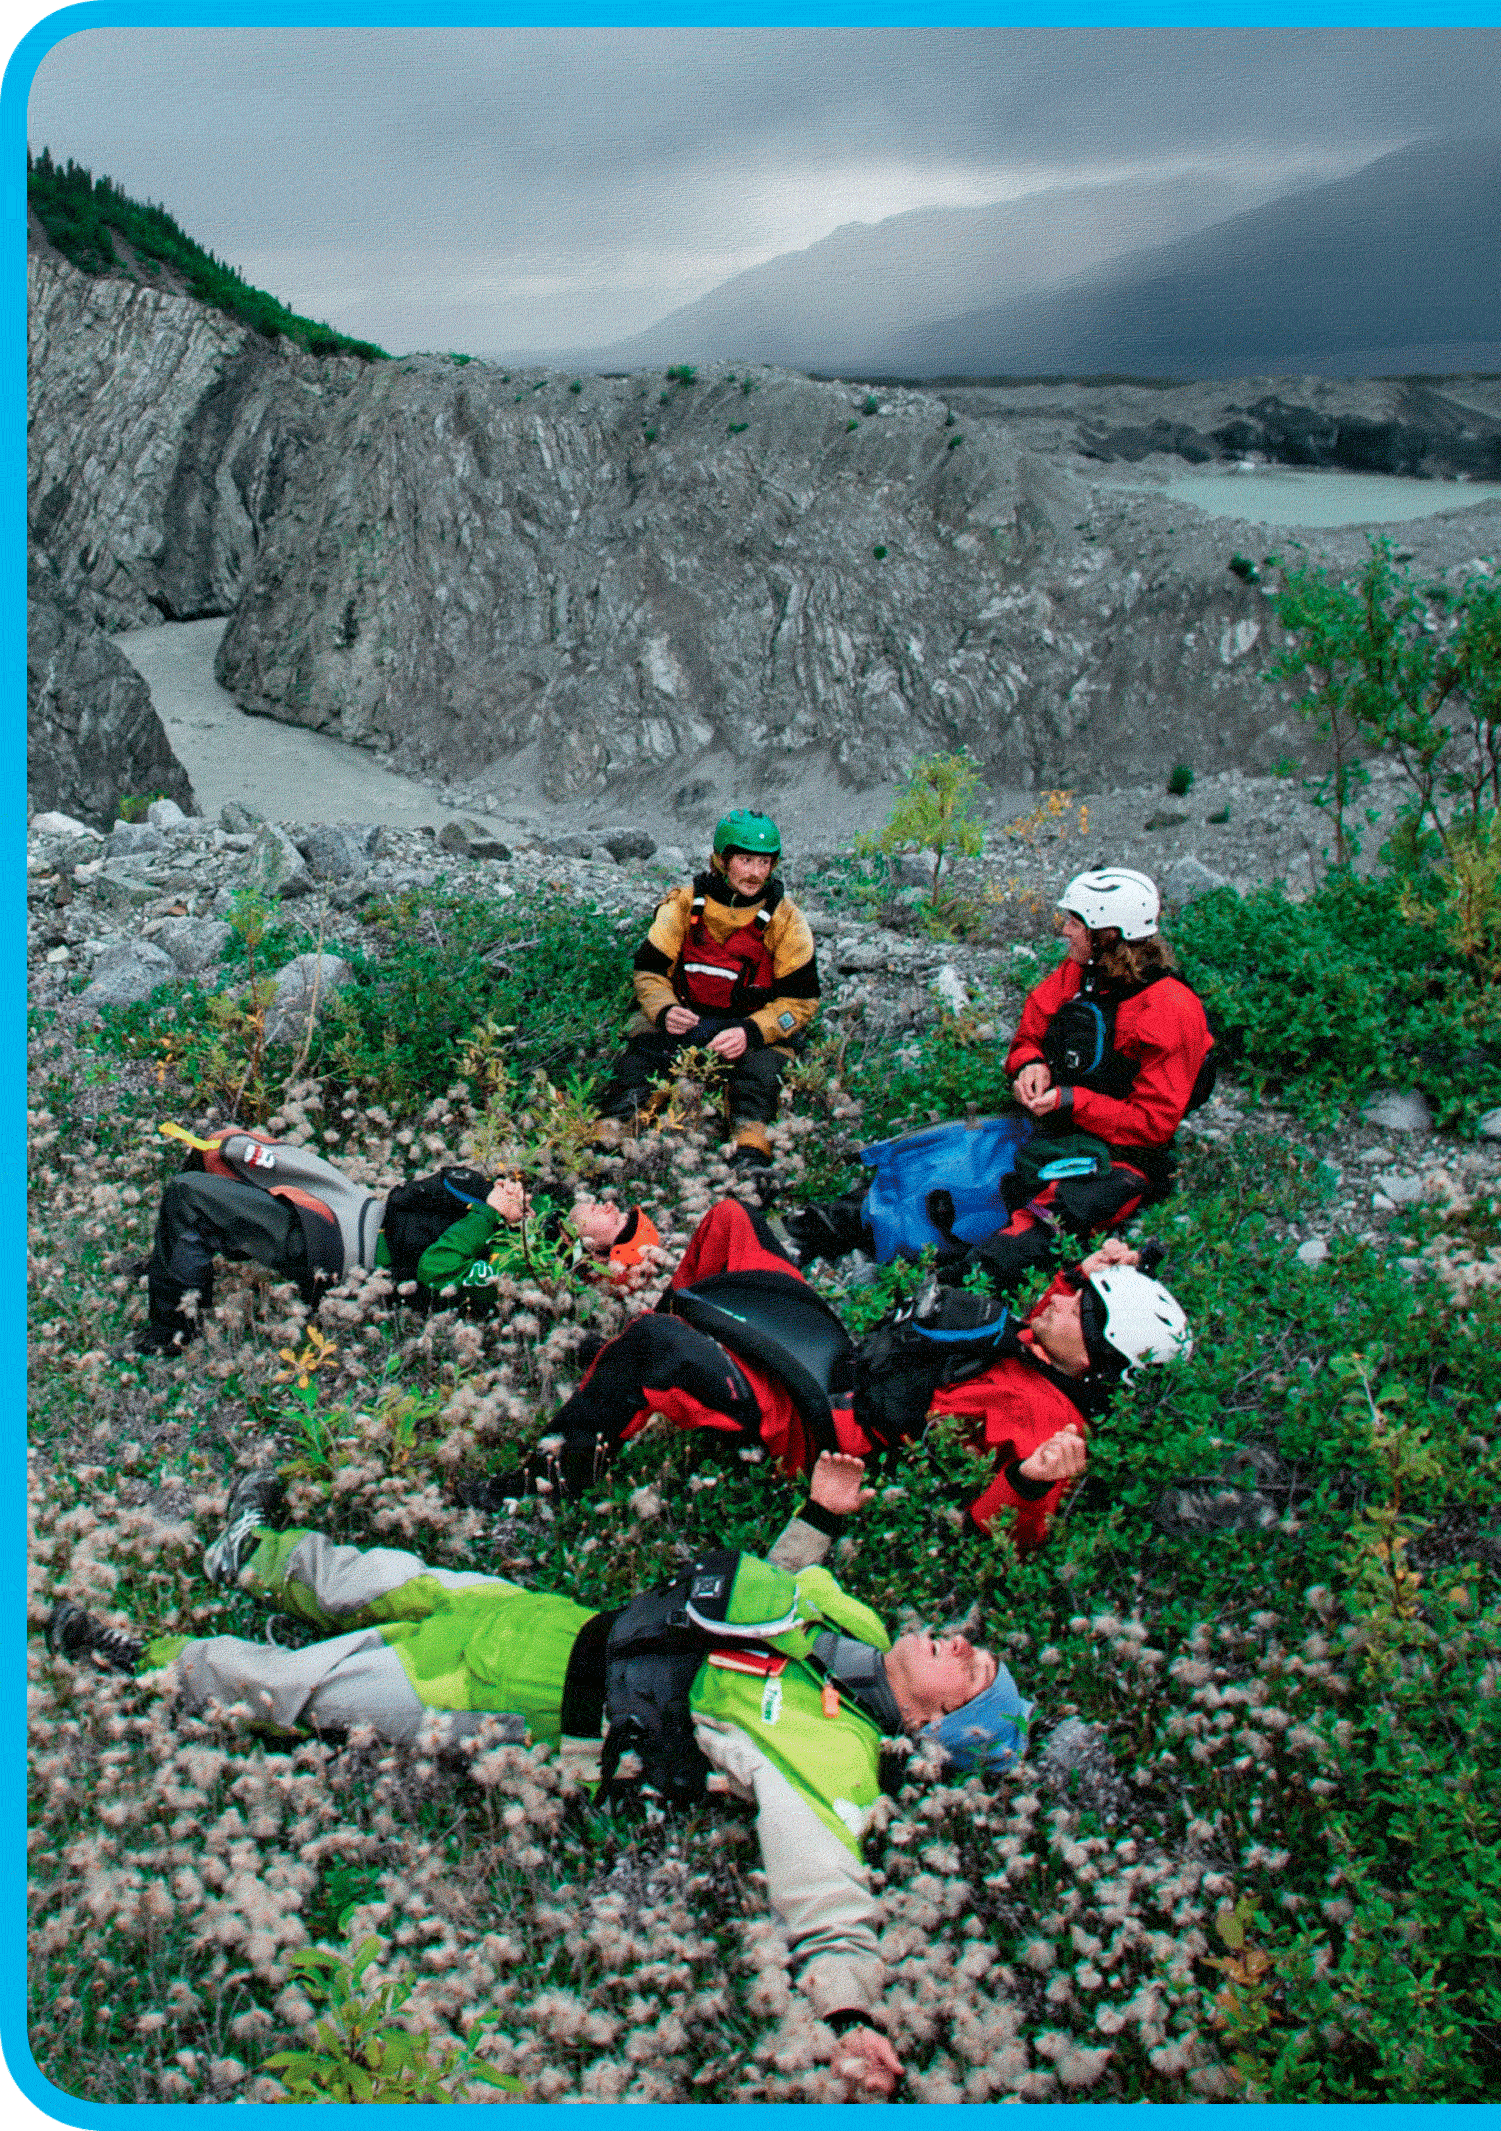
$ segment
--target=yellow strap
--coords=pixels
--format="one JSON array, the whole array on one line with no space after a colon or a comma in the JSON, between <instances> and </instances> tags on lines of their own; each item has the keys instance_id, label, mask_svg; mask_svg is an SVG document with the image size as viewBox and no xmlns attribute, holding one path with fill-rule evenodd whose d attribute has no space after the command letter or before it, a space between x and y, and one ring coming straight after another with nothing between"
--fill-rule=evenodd
<instances>
[{"instance_id":1,"label":"yellow strap","mask_svg":"<svg viewBox=\"0 0 1501 2131\"><path fill-rule=\"evenodd\" d=\"M222 1145L222 1138L206 1139L198 1137L176 1123L170 1122L159 1123L159 1130L162 1135L179 1141L200 1152L215 1151Z\"/></svg>"}]
</instances>

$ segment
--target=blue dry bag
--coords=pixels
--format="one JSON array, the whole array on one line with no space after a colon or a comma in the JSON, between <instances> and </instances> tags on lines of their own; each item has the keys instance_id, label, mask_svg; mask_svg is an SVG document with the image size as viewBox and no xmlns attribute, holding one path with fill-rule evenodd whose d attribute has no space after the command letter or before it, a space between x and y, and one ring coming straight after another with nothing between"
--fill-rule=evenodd
<instances>
[{"instance_id":1,"label":"blue dry bag","mask_svg":"<svg viewBox=\"0 0 1501 2131\"><path fill-rule=\"evenodd\" d=\"M994 1117L936 1125L861 1149L861 1159L874 1173L860 1210L875 1239L877 1261L884 1264L900 1256L917 1257L925 1247L952 1248L953 1239L967 1246L982 1242L1004 1226L1010 1216L1002 1194L1002 1180L1013 1171L1018 1150L1034 1132L1031 1120L1021 1117ZM929 1196L944 1191L952 1205L948 1235L929 1217Z\"/></svg>"}]
</instances>

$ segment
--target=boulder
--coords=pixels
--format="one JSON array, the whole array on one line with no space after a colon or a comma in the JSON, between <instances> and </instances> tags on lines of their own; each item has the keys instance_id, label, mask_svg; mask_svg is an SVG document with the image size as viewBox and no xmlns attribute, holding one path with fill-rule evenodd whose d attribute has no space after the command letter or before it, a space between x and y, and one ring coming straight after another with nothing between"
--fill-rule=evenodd
<instances>
[{"instance_id":1,"label":"boulder","mask_svg":"<svg viewBox=\"0 0 1501 2131\"><path fill-rule=\"evenodd\" d=\"M259 811L242 802L232 800L224 803L220 810L219 826L229 834L253 834L266 819Z\"/></svg>"},{"instance_id":2,"label":"boulder","mask_svg":"<svg viewBox=\"0 0 1501 2131\"><path fill-rule=\"evenodd\" d=\"M70 815L54 810L34 815L28 825L28 834L63 839L76 838L97 840L100 832Z\"/></svg>"},{"instance_id":3,"label":"boulder","mask_svg":"<svg viewBox=\"0 0 1501 2131\"><path fill-rule=\"evenodd\" d=\"M158 830L167 830L184 825L189 820L183 809L172 799L164 797L152 801L147 810L147 823Z\"/></svg>"},{"instance_id":4,"label":"boulder","mask_svg":"<svg viewBox=\"0 0 1501 2131\"><path fill-rule=\"evenodd\" d=\"M1434 1123L1433 1114L1427 1101L1419 1089L1399 1092L1389 1092L1373 1098L1365 1104L1362 1114L1365 1122L1385 1131L1419 1134L1431 1133Z\"/></svg>"},{"instance_id":5,"label":"boulder","mask_svg":"<svg viewBox=\"0 0 1501 2131\"><path fill-rule=\"evenodd\" d=\"M1205 866L1193 855L1185 855L1175 860L1158 879L1158 886L1164 902L1180 907L1229 884L1226 877Z\"/></svg>"},{"instance_id":6,"label":"boulder","mask_svg":"<svg viewBox=\"0 0 1501 2131\"><path fill-rule=\"evenodd\" d=\"M368 870L367 832L362 829L339 824L319 824L301 833L294 840L314 879L340 881L362 878Z\"/></svg>"},{"instance_id":7,"label":"boulder","mask_svg":"<svg viewBox=\"0 0 1501 2131\"><path fill-rule=\"evenodd\" d=\"M511 856L510 848L499 839L491 828L469 817L457 817L446 822L439 832L437 840L440 849L455 855L476 859L508 860Z\"/></svg>"},{"instance_id":8,"label":"boulder","mask_svg":"<svg viewBox=\"0 0 1501 2131\"><path fill-rule=\"evenodd\" d=\"M149 823L133 823L117 820L108 838L109 856L117 857L164 849L165 841L159 828Z\"/></svg>"},{"instance_id":9,"label":"boulder","mask_svg":"<svg viewBox=\"0 0 1501 2131\"><path fill-rule=\"evenodd\" d=\"M1492 1140L1501 1139L1501 1107L1486 1112L1478 1122L1477 1129L1479 1136Z\"/></svg>"},{"instance_id":10,"label":"boulder","mask_svg":"<svg viewBox=\"0 0 1501 2131\"><path fill-rule=\"evenodd\" d=\"M673 845L658 846L654 854L654 859L657 866L678 875L687 875L690 871L689 862L683 848Z\"/></svg>"},{"instance_id":11,"label":"boulder","mask_svg":"<svg viewBox=\"0 0 1501 2131\"><path fill-rule=\"evenodd\" d=\"M1298 1262L1306 1268L1313 1269L1324 1263L1330 1253L1327 1242L1322 1237L1313 1237L1306 1240L1299 1245L1295 1255Z\"/></svg>"},{"instance_id":12,"label":"boulder","mask_svg":"<svg viewBox=\"0 0 1501 2131\"><path fill-rule=\"evenodd\" d=\"M182 974L195 975L216 965L232 937L232 928L225 922L211 918L176 917L166 919L157 926L152 936L155 943L164 950Z\"/></svg>"},{"instance_id":13,"label":"boulder","mask_svg":"<svg viewBox=\"0 0 1501 2131\"><path fill-rule=\"evenodd\" d=\"M245 885L266 897L289 898L310 892L311 880L306 862L289 836L276 824L263 822L247 855Z\"/></svg>"},{"instance_id":14,"label":"boulder","mask_svg":"<svg viewBox=\"0 0 1501 2131\"><path fill-rule=\"evenodd\" d=\"M145 879L133 869L128 860L108 860L103 862L93 882L94 893L102 902L115 909L141 908L156 901L162 892L158 884Z\"/></svg>"},{"instance_id":15,"label":"boulder","mask_svg":"<svg viewBox=\"0 0 1501 2131\"><path fill-rule=\"evenodd\" d=\"M80 995L80 1003L86 1007L121 1006L142 1002L164 984L182 982L182 972L170 956L152 942L132 937L109 943L95 959L90 983Z\"/></svg>"},{"instance_id":16,"label":"boulder","mask_svg":"<svg viewBox=\"0 0 1501 2131\"><path fill-rule=\"evenodd\" d=\"M274 1043L300 1043L310 1023L316 1027L329 998L355 981L352 967L338 955L312 952L297 957L276 973L275 990L264 1021L266 1041Z\"/></svg>"},{"instance_id":17,"label":"boulder","mask_svg":"<svg viewBox=\"0 0 1501 2131\"><path fill-rule=\"evenodd\" d=\"M656 841L643 830L627 827L606 827L597 832L598 841L606 847L619 864L633 859L644 860L651 859L657 851Z\"/></svg>"}]
</instances>

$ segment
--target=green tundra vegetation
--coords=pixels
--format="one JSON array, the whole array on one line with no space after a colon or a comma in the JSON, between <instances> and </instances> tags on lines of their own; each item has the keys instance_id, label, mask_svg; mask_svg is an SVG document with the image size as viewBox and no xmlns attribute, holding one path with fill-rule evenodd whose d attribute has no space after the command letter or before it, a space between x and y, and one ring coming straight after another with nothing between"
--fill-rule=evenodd
<instances>
[{"instance_id":1,"label":"green tundra vegetation","mask_svg":"<svg viewBox=\"0 0 1501 2131\"><path fill-rule=\"evenodd\" d=\"M71 160L58 166L45 146L38 157L27 153L28 200L55 247L80 270L97 276L134 265L148 281L165 267L181 279L187 293L267 337L283 335L314 355L350 355L365 360L387 360L383 349L296 314L276 298L246 282L242 275L189 238L163 206L134 201L106 175L95 180L87 169ZM122 258L116 236L129 248Z\"/></svg>"},{"instance_id":2,"label":"green tundra vegetation","mask_svg":"<svg viewBox=\"0 0 1501 2131\"><path fill-rule=\"evenodd\" d=\"M1501 1202L1457 1187L1404 1210L1381 1243L1337 1239L1317 1270L1293 1255L1337 1188L1341 1117L1375 1084L1422 1087L1458 1141L1501 1096L1493 917L1457 890L1451 851L1417 823L1369 880L1338 866L1306 901L1220 891L1184 911L1173 934L1226 1043L1231 1094L1186 1138L1179 1192L1145 1219L1197 1334L1192 1359L1130 1385L1091 1441L1089 1468L1042 1552L1027 1559L959 1528L975 1464L941 1428L905 1457L840 1545L837 1572L893 1625L970 1618L1036 1700L1035 1739L1071 1716L1097 1728L1105 1751L1050 1787L1031 1759L1002 1779L951 1784L894 1755L888 1816L867 1847L886 1906L893 2031L913 2100L1474 2102L1501 2097ZM294 920L247 905L238 912L240 999L187 987L82 1029L41 1011L31 1025L33 1630L58 1594L178 1633L266 1632L248 1597L209 1588L199 1566L237 1462L281 1461L296 1521L615 1604L713 1543L765 1547L802 1491L707 1438L649 1429L591 1498L489 1518L453 1506L452 1474L512 1464L577 1377L580 1342L622 1322L623 1302L541 1260L491 1317L422 1313L379 1280L325 1301L312 1336L291 1294L227 1266L208 1328L184 1360L143 1362L125 1348L142 1312L133 1272L174 1158L154 1128L227 1102L378 1180L473 1155L555 1189L579 1180L646 1204L673 1254L724 1184L713 1078L691 1054L651 1128L622 1156L588 1151L589 1094L614 1043L635 929L556 895L491 901L466 882L375 905L355 983L301 1055L259 1041L260 970L316 943ZM789 1993L747 1809L720 1799L687 1817L599 1812L539 1749L271 1736L247 1721L183 1719L151 1685L53 1662L32 1635L31 2048L48 2079L95 2102L376 2094L479 2099L492 2078L529 2100L828 2100L832 2042ZM1023 916L1012 982L923 1037L879 1038L832 1011L798 1067L775 1136L791 1196L854 1180L859 1145L905 1126L1004 1104L1003 1029L1032 970L1053 960L1047 915ZM1261 1531L1168 1532L1153 1514L1165 1487L1221 1470L1237 1448L1276 1453L1280 1516ZM901 1266L838 1298L857 1329L921 1275Z\"/></svg>"}]
</instances>

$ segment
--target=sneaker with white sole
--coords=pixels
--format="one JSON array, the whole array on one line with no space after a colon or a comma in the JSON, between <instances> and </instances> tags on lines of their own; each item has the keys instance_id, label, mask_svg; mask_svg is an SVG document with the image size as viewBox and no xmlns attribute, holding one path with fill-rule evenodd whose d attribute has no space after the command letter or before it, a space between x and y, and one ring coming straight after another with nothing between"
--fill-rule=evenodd
<instances>
[{"instance_id":1,"label":"sneaker with white sole","mask_svg":"<svg viewBox=\"0 0 1501 2131\"><path fill-rule=\"evenodd\" d=\"M232 1586L265 1530L274 1528L285 1494L279 1476L273 1468L264 1467L240 1475L231 1490L226 1507L226 1525L219 1538L205 1550L202 1569L209 1581L220 1587Z\"/></svg>"}]
</instances>

